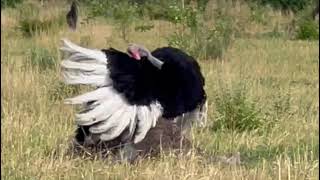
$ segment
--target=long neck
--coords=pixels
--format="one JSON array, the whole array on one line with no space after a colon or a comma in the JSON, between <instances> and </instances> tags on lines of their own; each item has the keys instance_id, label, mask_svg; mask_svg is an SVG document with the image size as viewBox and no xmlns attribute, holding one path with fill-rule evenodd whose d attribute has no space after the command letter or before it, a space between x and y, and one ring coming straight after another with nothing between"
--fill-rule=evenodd
<instances>
[{"instance_id":1,"label":"long neck","mask_svg":"<svg viewBox=\"0 0 320 180\"><path fill-rule=\"evenodd\" d=\"M153 65L159 69L161 69L161 68L163 64L163 62L158 59L150 54L149 54L147 58L148 58L148 59Z\"/></svg>"}]
</instances>

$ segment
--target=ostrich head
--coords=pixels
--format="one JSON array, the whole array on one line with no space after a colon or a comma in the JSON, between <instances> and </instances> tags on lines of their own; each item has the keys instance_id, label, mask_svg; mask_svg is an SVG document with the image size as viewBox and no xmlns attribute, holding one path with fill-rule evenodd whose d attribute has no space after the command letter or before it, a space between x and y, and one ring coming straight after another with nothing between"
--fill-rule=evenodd
<instances>
[{"instance_id":1,"label":"ostrich head","mask_svg":"<svg viewBox=\"0 0 320 180\"><path fill-rule=\"evenodd\" d=\"M139 60L143 57L147 57L151 55L150 51L146 48L141 45L135 44L129 44L128 48L127 50L130 56L137 60Z\"/></svg>"},{"instance_id":2,"label":"ostrich head","mask_svg":"<svg viewBox=\"0 0 320 180\"><path fill-rule=\"evenodd\" d=\"M127 51L129 55L133 58L137 60L141 60L142 57L146 57L153 65L159 69L161 69L163 62L158 59L152 55L148 49L141 45L135 44L129 44Z\"/></svg>"}]
</instances>

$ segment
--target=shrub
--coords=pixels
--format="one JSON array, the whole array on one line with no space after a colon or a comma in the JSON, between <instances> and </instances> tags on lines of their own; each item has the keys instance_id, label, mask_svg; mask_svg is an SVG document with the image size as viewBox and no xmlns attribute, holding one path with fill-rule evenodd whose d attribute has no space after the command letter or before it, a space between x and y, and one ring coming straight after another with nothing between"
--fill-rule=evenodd
<instances>
[{"instance_id":1,"label":"shrub","mask_svg":"<svg viewBox=\"0 0 320 180\"><path fill-rule=\"evenodd\" d=\"M305 40L318 40L319 38L319 24L315 22L315 21L311 19L306 19L308 20L302 20L298 23L297 32L296 38L298 39Z\"/></svg>"},{"instance_id":2,"label":"shrub","mask_svg":"<svg viewBox=\"0 0 320 180\"><path fill-rule=\"evenodd\" d=\"M131 1L134 2L137 6L138 7L137 12L139 17L145 16L149 16L152 19L160 19L166 16L166 11L172 1L168 0L135 0Z\"/></svg>"},{"instance_id":3,"label":"shrub","mask_svg":"<svg viewBox=\"0 0 320 180\"><path fill-rule=\"evenodd\" d=\"M33 36L41 32L47 32L51 30L57 30L62 26L65 24L65 20L63 16L59 16L61 17L55 17L57 18L42 20L38 18L40 17L28 17L24 18L19 21L19 28L22 32L24 36L29 37Z\"/></svg>"},{"instance_id":4,"label":"shrub","mask_svg":"<svg viewBox=\"0 0 320 180\"><path fill-rule=\"evenodd\" d=\"M201 11L205 10L205 8L209 0L198 0L194 1L188 0L183 1L179 0L132 0L132 2L136 3L138 6L138 11L140 16L144 16L147 15L152 19L161 19L168 20L169 17L170 19L170 7L174 5L178 5L180 7L187 7L191 5L192 3L194 4L196 3L199 10Z\"/></svg>"},{"instance_id":5,"label":"shrub","mask_svg":"<svg viewBox=\"0 0 320 180\"><path fill-rule=\"evenodd\" d=\"M178 30L168 38L169 44L170 45L184 50L193 56L199 58L203 59L216 58L221 58L225 50L229 47L232 42L234 31L231 17L224 14L218 12L215 16L215 22L213 27L208 26L202 21L201 16L197 11L191 8L186 8L180 11L177 6L173 8L170 20L175 23L183 26L182 30Z\"/></svg>"},{"instance_id":6,"label":"shrub","mask_svg":"<svg viewBox=\"0 0 320 180\"><path fill-rule=\"evenodd\" d=\"M24 4L23 6L19 7L19 23L18 28L22 33L24 36L29 37L33 36L41 32L57 31L61 29L60 28L66 24L65 15L63 14L58 16L48 17L44 17L40 16L40 12L39 7L33 4Z\"/></svg>"},{"instance_id":7,"label":"shrub","mask_svg":"<svg viewBox=\"0 0 320 180\"><path fill-rule=\"evenodd\" d=\"M257 129L262 126L262 119L260 116L260 110L258 110L255 104L249 100L246 93L246 89L242 86L237 85L236 88L224 88L219 91L214 99L215 106L218 117L214 124L214 130L221 129L227 129L242 132L240 131L252 130Z\"/></svg>"},{"instance_id":8,"label":"shrub","mask_svg":"<svg viewBox=\"0 0 320 180\"><path fill-rule=\"evenodd\" d=\"M23 2L23 0L1 0L1 9L3 9L9 7L14 8L19 4Z\"/></svg>"},{"instance_id":9,"label":"shrub","mask_svg":"<svg viewBox=\"0 0 320 180\"><path fill-rule=\"evenodd\" d=\"M262 25L266 25L268 20L268 17L264 17L267 15L266 10L266 8L258 5L256 4L252 5L249 6L251 6L250 11L250 21L262 24Z\"/></svg>"},{"instance_id":10,"label":"shrub","mask_svg":"<svg viewBox=\"0 0 320 180\"><path fill-rule=\"evenodd\" d=\"M137 8L136 4L132 4L125 1L125 2L122 3L116 6L114 6L113 10L113 16L116 21L116 25L117 24L120 31L121 37L121 38L127 42L129 41L128 38L128 34L130 30L130 26L134 21L137 15Z\"/></svg>"},{"instance_id":11,"label":"shrub","mask_svg":"<svg viewBox=\"0 0 320 180\"><path fill-rule=\"evenodd\" d=\"M179 7L188 6L195 2L194 1L188 0L183 1L177 0L133 0L129 1L123 0L107 0L109 1L101 0L79 0L83 3L89 8L90 16L91 17L103 16L108 17L115 17L115 15L119 9L118 7L121 7L123 11L127 11L126 15L133 15L139 17L147 16L153 19L161 19L168 20L170 17L170 7L174 5L178 5ZM199 10L204 10L209 0L196 0L197 5ZM130 12L132 7L135 7L134 13Z\"/></svg>"},{"instance_id":12,"label":"shrub","mask_svg":"<svg viewBox=\"0 0 320 180\"><path fill-rule=\"evenodd\" d=\"M210 0L197 0L196 3L197 1L197 5L199 9L199 10L204 11L209 1Z\"/></svg>"},{"instance_id":13,"label":"shrub","mask_svg":"<svg viewBox=\"0 0 320 180\"><path fill-rule=\"evenodd\" d=\"M87 19L88 20L92 19L99 16L107 18L111 18L116 21L114 22L116 23L120 33L121 38L125 40L126 41L128 41L128 32L129 34L131 24L133 23L138 14L138 8L136 3L122 0L118 1L112 1L96 0L94 1L88 1L86 5L88 6L89 11L89 15Z\"/></svg>"},{"instance_id":14,"label":"shrub","mask_svg":"<svg viewBox=\"0 0 320 180\"><path fill-rule=\"evenodd\" d=\"M319 39L319 23L314 20L313 18L314 10L314 6L312 6L310 5L302 11L301 11L298 13L293 21L293 24L295 28L295 37L296 39L307 40L315 40Z\"/></svg>"},{"instance_id":15,"label":"shrub","mask_svg":"<svg viewBox=\"0 0 320 180\"><path fill-rule=\"evenodd\" d=\"M33 68L35 68L42 72L50 69L54 69L56 66L56 62L54 57L47 49L43 48L38 48L38 47L36 48L31 48L29 52L29 57L26 66L30 66Z\"/></svg>"},{"instance_id":16,"label":"shrub","mask_svg":"<svg viewBox=\"0 0 320 180\"><path fill-rule=\"evenodd\" d=\"M257 3L263 5L269 5L276 9L280 9L286 11L290 10L296 12L297 12L303 9L308 5L311 4L312 0L248 0L246 1Z\"/></svg>"},{"instance_id":17,"label":"shrub","mask_svg":"<svg viewBox=\"0 0 320 180\"><path fill-rule=\"evenodd\" d=\"M135 28L135 31L141 32L145 32L150 30L154 28L154 25L152 24L147 24L145 25L139 25L135 26L134 30Z\"/></svg>"}]
</instances>

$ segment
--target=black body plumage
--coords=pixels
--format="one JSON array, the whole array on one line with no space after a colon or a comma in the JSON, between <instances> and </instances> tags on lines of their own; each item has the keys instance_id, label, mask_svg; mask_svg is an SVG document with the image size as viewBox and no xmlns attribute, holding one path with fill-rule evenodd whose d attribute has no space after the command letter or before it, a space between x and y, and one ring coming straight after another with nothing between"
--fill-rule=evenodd
<instances>
[{"instance_id":1,"label":"black body plumage","mask_svg":"<svg viewBox=\"0 0 320 180\"><path fill-rule=\"evenodd\" d=\"M173 118L182 114L193 110L204 103L206 99L206 95L204 89L204 84L205 82L199 66L195 59L182 51L178 49L170 47L165 47L163 48L159 48L152 52L152 55L157 58L164 62L163 66L160 71L158 78L159 82L155 90L157 92L157 99L163 107L164 110L163 115L164 118Z\"/></svg>"}]
</instances>

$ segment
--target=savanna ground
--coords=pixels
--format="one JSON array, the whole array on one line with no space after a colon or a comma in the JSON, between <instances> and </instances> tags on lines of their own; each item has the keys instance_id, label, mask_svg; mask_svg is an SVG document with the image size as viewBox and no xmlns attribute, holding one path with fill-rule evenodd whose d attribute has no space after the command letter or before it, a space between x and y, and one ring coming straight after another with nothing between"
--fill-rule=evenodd
<instances>
[{"instance_id":1,"label":"savanna ground","mask_svg":"<svg viewBox=\"0 0 320 180\"><path fill-rule=\"evenodd\" d=\"M319 88L319 41L305 41L271 37L236 37L220 59L198 59L206 79L206 89L209 101L209 114L207 126L203 129L195 128L193 134L194 146L202 148L210 155L223 155L240 152L242 164L234 166L203 162L197 153L193 153L179 157L164 155L158 158L146 159L133 164L114 164L100 159L90 160L78 157L71 158L64 154L75 129L74 118L74 109L63 104L63 99L84 90L84 87L67 87L61 81L59 63L61 59L59 48L61 38L65 37L80 44L98 49L111 46L125 51L127 44L122 38L113 22L98 18L87 24L81 24L75 32L70 31L64 21L31 36L27 36L18 28L23 17L20 13L28 10L22 6L14 9L8 8L1 11L1 179L160 179L318 179L319 157L319 96L318 92ZM166 39L176 26L167 21L153 21L154 28L145 32L131 31L127 33L129 41L143 44L151 49L169 44ZM42 17L50 19L66 12L67 8L64 4L51 2L38 10ZM280 23L289 19L273 11L273 16L268 21L269 25L250 24L246 31L252 34L274 28L274 22Z\"/></svg>"}]
</instances>

